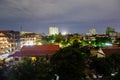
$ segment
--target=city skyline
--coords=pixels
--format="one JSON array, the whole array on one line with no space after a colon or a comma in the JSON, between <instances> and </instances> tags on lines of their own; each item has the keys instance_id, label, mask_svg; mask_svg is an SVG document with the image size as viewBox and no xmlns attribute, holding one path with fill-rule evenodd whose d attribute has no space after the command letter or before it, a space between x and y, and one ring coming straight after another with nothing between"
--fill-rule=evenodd
<instances>
[{"instance_id":1,"label":"city skyline","mask_svg":"<svg viewBox=\"0 0 120 80\"><path fill-rule=\"evenodd\" d=\"M120 8L119 10L120 4L119 6L120 1L118 0L76 0L19 0L21 1L13 0L1 0L0 3L0 30L15 30L19 31L22 25L22 29L26 31L28 31L40 33L48 33L48 30L50 26L55 26L59 28L61 33L65 31L69 33L85 33L89 32L89 29L95 28L98 33L102 33L105 32L106 28L106 27L110 26L114 28L118 32L120 32Z\"/></svg>"}]
</instances>

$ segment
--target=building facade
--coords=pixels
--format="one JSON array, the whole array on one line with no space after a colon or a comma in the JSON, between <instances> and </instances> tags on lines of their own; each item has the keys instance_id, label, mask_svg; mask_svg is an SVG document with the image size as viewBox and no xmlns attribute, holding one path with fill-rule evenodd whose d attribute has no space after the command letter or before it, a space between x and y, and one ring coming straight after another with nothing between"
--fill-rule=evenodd
<instances>
[{"instance_id":1,"label":"building facade","mask_svg":"<svg viewBox=\"0 0 120 80\"><path fill-rule=\"evenodd\" d=\"M35 33L29 32L30 33L27 32L25 33L21 33L20 41L20 45L21 47L25 45L25 46L34 45L41 45L40 41L41 43L41 36Z\"/></svg>"},{"instance_id":2,"label":"building facade","mask_svg":"<svg viewBox=\"0 0 120 80\"><path fill-rule=\"evenodd\" d=\"M49 27L49 35L52 35L59 34L59 30L58 27Z\"/></svg>"},{"instance_id":3,"label":"building facade","mask_svg":"<svg viewBox=\"0 0 120 80\"><path fill-rule=\"evenodd\" d=\"M116 30L112 27L107 27L106 30L106 35L110 35L110 33L114 33L115 31Z\"/></svg>"},{"instance_id":4,"label":"building facade","mask_svg":"<svg viewBox=\"0 0 120 80\"><path fill-rule=\"evenodd\" d=\"M94 29L90 29L89 31L90 35L96 35L97 34L96 29L92 28Z\"/></svg>"},{"instance_id":5,"label":"building facade","mask_svg":"<svg viewBox=\"0 0 120 80\"><path fill-rule=\"evenodd\" d=\"M1 31L0 32L0 59L1 61L4 57L5 58L18 47L19 43L19 37L20 39L19 32L17 31L7 30L3 30Z\"/></svg>"}]
</instances>

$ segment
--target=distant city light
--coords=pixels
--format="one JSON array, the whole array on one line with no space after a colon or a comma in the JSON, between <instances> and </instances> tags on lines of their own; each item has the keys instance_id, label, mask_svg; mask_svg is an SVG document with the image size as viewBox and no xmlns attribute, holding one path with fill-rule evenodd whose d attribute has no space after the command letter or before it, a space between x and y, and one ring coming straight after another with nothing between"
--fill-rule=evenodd
<instances>
[{"instance_id":1,"label":"distant city light","mask_svg":"<svg viewBox=\"0 0 120 80\"><path fill-rule=\"evenodd\" d=\"M110 43L105 43L106 46L112 46L112 44Z\"/></svg>"},{"instance_id":2,"label":"distant city light","mask_svg":"<svg viewBox=\"0 0 120 80\"><path fill-rule=\"evenodd\" d=\"M64 32L63 30L62 35L64 35L68 34L65 30Z\"/></svg>"},{"instance_id":3,"label":"distant city light","mask_svg":"<svg viewBox=\"0 0 120 80\"><path fill-rule=\"evenodd\" d=\"M25 45L30 46L34 45L34 42L32 41L27 41L25 44Z\"/></svg>"},{"instance_id":4,"label":"distant city light","mask_svg":"<svg viewBox=\"0 0 120 80\"><path fill-rule=\"evenodd\" d=\"M5 54L0 55L0 58L6 58L10 55L7 53L3 53Z\"/></svg>"}]
</instances>

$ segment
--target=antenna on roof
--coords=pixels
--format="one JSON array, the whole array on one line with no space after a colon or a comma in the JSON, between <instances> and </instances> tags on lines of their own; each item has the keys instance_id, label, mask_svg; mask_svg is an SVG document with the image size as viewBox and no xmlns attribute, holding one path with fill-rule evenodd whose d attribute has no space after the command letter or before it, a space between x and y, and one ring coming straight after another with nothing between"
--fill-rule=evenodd
<instances>
[{"instance_id":1,"label":"antenna on roof","mask_svg":"<svg viewBox=\"0 0 120 80\"><path fill-rule=\"evenodd\" d=\"M22 31L22 26L20 26L20 31Z\"/></svg>"},{"instance_id":2,"label":"antenna on roof","mask_svg":"<svg viewBox=\"0 0 120 80\"><path fill-rule=\"evenodd\" d=\"M20 24L20 32L24 31L23 30L22 24Z\"/></svg>"}]
</instances>

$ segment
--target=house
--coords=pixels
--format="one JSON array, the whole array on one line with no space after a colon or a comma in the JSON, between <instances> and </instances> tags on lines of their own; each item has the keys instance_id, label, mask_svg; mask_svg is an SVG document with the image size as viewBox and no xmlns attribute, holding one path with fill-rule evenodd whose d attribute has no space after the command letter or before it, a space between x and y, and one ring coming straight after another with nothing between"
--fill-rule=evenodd
<instances>
[{"instance_id":1,"label":"house","mask_svg":"<svg viewBox=\"0 0 120 80\"><path fill-rule=\"evenodd\" d=\"M119 47L117 48L103 48L102 51L103 51L105 55L116 54L120 54L120 48Z\"/></svg>"},{"instance_id":2,"label":"house","mask_svg":"<svg viewBox=\"0 0 120 80\"><path fill-rule=\"evenodd\" d=\"M14 59L19 58L20 60L27 57L35 58L36 57L47 57L45 56L50 57L56 53L60 48L58 45L35 45L33 46L23 46L20 51L17 51L13 54L9 56L14 58ZM19 59L17 59L17 60L18 60Z\"/></svg>"},{"instance_id":3,"label":"house","mask_svg":"<svg viewBox=\"0 0 120 80\"><path fill-rule=\"evenodd\" d=\"M91 54L94 56L100 57L104 57L108 55L115 54L120 54L120 47L116 45L114 45L110 47L99 48L98 50L93 49L91 50Z\"/></svg>"},{"instance_id":4,"label":"house","mask_svg":"<svg viewBox=\"0 0 120 80\"><path fill-rule=\"evenodd\" d=\"M97 49L91 49L90 51L92 56L97 56L98 58L101 57L105 57L105 55L101 48Z\"/></svg>"}]
</instances>

